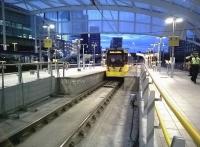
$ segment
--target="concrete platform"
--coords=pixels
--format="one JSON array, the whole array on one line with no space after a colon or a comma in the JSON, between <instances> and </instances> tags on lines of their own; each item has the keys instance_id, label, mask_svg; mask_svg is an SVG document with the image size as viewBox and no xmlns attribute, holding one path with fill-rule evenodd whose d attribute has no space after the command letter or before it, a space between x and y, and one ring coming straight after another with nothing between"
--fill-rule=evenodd
<instances>
[{"instance_id":1,"label":"concrete platform","mask_svg":"<svg viewBox=\"0 0 200 147\"><path fill-rule=\"evenodd\" d=\"M37 105L35 105L31 107L25 112L17 112L9 116L11 117L5 120L0 120L0 141L1 141L14 134L22 129L26 127L35 121L45 116L54 110L62 106L66 103L70 101L71 98L69 97L58 97L55 99L56 98L51 98L48 100L44 101L41 103ZM19 119L13 117L17 117L18 115ZM38 111L35 111L36 110Z\"/></svg>"},{"instance_id":2,"label":"concrete platform","mask_svg":"<svg viewBox=\"0 0 200 147\"><path fill-rule=\"evenodd\" d=\"M72 78L76 78L88 75L93 74L107 70L104 68L106 67L97 66L95 67L87 67L87 68L83 70L83 68L81 71L77 71L77 68L70 68L66 70L65 71L65 75L64 77ZM6 87L15 86L13 85L18 85L18 74L16 73L6 73L4 77L4 86ZM37 80L37 73L31 74L30 71L27 71L22 73L22 82L25 83L31 82ZM40 70L40 79L42 79L50 77L50 73L49 75L48 71ZM59 77L63 77L63 71L61 68L59 71ZM53 75L54 77L58 77L57 75L57 71L53 70ZM1 81L2 75L0 75L0 90L2 87L2 79Z\"/></svg>"},{"instance_id":3,"label":"concrete platform","mask_svg":"<svg viewBox=\"0 0 200 147\"><path fill-rule=\"evenodd\" d=\"M175 71L174 77L172 78L168 76L166 70L164 69L163 68L161 72L154 72L154 71L150 69L150 72L153 76L155 80L159 85L163 91L167 92L170 97L175 104L180 110L190 121L194 126L195 127L200 131L200 116L199 118L200 110L200 77L198 77L197 82L197 84L195 84L191 81L189 76L187 76L189 72L179 71ZM155 103L158 107L161 113L162 117L171 136L175 136L174 135L183 137L186 141L186 146L189 147L194 147L196 146L191 138L187 133L180 123L171 111L166 105L164 101L159 101ZM155 130L155 137L156 141L159 145L157 146L162 147L163 147L167 146L162 133L161 129L157 128ZM156 89L151 83L150 89L154 89L155 90ZM159 94L156 90L156 97L159 97Z\"/></svg>"},{"instance_id":4,"label":"concrete platform","mask_svg":"<svg viewBox=\"0 0 200 147\"><path fill-rule=\"evenodd\" d=\"M53 76L50 76L47 71L40 71L40 77L41 78L37 79L37 73L33 74L30 74L30 72L23 72L22 77L22 83L18 84L18 77L16 73L10 74L6 74L5 77L5 81L4 79L5 87L3 92L1 88L0 89L0 113L4 112L13 111L14 111L19 107L28 105L34 102L42 99L46 99L50 95L59 93L71 95L76 95L103 81L104 77L105 67L99 67L88 67L85 69L81 71L77 71L77 68L70 68L67 70L65 70L65 75L63 78L63 71L61 68L58 72L54 70L53 72ZM0 84L1 86L2 82L0 79ZM0 78L2 78L1 75Z\"/></svg>"},{"instance_id":5,"label":"concrete platform","mask_svg":"<svg viewBox=\"0 0 200 147\"><path fill-rule=\"evenodd\" d=\"M77 69L71 69L71 71L64 77L58 77L57 79L57 83L58 87L57 89L59 93L63 94L72 95L76 95L88 89L104 80L105 72L105 68L101 67L97 67L93 68L92 67L85 70L79 71L78 73Z\"/></svg>"}]
</instances>

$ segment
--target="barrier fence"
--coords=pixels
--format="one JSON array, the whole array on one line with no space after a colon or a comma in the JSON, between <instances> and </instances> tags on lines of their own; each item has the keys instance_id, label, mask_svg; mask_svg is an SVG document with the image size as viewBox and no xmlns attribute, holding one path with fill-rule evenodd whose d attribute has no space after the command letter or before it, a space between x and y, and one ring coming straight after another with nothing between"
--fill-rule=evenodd
<instances>
[{"instance_id":1,"label":"barrier fence","mask_svg":"<svg viewBox=\"0 0 200 147\"><path fill-rule=\"evenodd\" d=\"M67 62L44 62L26 63L6 64L6 62L4 61L0 61L0 68L1 72L0 77L1 78L0 85L0 91L1 93L0 98L1 96L0 103L1 103L0 108L0 115L6 115L5 102L5 88L16 85L19 85L20 89L22 89L22 104L24 107L23 88L23 84L27 82L34 81L38 80L42 78L57 77L65 77L66 75L66 71L70 68L76 68L79 66L76 64L70 64ZM85 66L89 68L97 65L98 67L98 64L85 64ZM53 78L50 78L51 82L50 84L51 86L51 91L52 89L52 83ZM83 69L83 63L80 68ZM9 74L8 71L13 71ZM47 68L49 67L50 69Z\"/></svg>"},{"instance_id":2,"label":"barrier fence","mask_svg":"<svg viewBox=\"0 0 200 147\"><path fill-rule=\"evenodd\" d=\"M163 90L155 80L155 79L151 74L147 66L142 64L140 77L141 91L141 100L144 104L140 106L144 107L140 116L144 118L145 116L147 119L147 125L145 129L146 129L147 134L139 137L144 137L140 139L140 144L145 144L149 147L153 147L154 145L153 138L154 132L149 133L147 132L151 132L148 130L154 129L154 123L148 123L154 121L154 113L150 113L150 111L156 112L159 122L161 128L166 142L169 147L181 147L185 146L185 139L181 137L177 136L170 136L170 135L163 120L163 116L161 115L158 107L157 107L154 102L158 99L155 99L155 94L153 97L151 93L156 91L149 91L149 84L153 84L154 84L160 95L162 99L159 100L164 100L167 105L182 125L193 140L196 145L196 146L200 147L200 133L198 129L193 126L189 120L185 115L181 113L180 109L174 104L167 92ZM150 78L152 82L150 83L149 82L149 78ZM146 138L146 143L143 139ZM145 123L142 120L141 123ZM144 126L146 125L141 125Z\"/></svg>"}]
</instances>

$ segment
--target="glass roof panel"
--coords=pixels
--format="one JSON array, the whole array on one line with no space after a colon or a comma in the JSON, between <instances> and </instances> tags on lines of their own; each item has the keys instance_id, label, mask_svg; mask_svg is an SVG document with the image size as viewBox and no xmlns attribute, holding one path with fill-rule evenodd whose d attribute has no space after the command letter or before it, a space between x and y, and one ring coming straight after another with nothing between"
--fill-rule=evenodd
<instances>
[{"instance_id":1,"label":"glass roof panel","mask_svg":"<svg viewBox=\"0 0 200 147\"><path fill-rule=\"evenodd\" d=\"M193 8L197 11L196 12L200 14L200 6L195 6L195 8Z\"/></svg>"},{"instance_id":2,"label":"glass roof panel","mask_svg":"<svg viewBox=\"0 0 200 147\"><path fill-rule=\"evenodd\" d=\"M131 6L132 5L131 1L123 0L114 0L116 1L118 5L125 6Z\"/></svg>"},{"instance_id":3,"label":"glass roof panel","mask_svg":"<svg viewBox=\"0 0 200 147\"><path fill-rule=\"evenodd\" d=\"M116 11L103 10L103 17L104 15L103 19L108 20L114 20L118 19L118 12Z\"/></svg>"},{"instance_id":4,"label":"glass roof panel","mask_svg":"<svg viewBox=\"0 0 200 147\"><path fill-rule=\"evenodd\" d=\"M192 6L191 0L173 0L173 2L184 7L189 8Z\"/></svg>"},{"instance_id":5,"label":"glass roof panel","mask_svg":"<svg viewBox=\"0 0 200 147\"><path fill-rule=\"evenodd\" d=\"M102 16L100 12L97 10L88 10L88 19L91 20L101 20Z\"/></svg>"},{"instance_id":6,"label":"glass roof panel","mask_svg":"<svg viewBox=\"0 0 200 147\"><path fill-rule=\"evenodd\" d=\"M18 3L20 4L14 4L17 6L24 9L32 11L33 9L34 11L34 8L28 5L23 3Z\"/></svg>"},{"instance_id":7,"label":"glass roof panel","mask_svg":"<svg viewBox=\"0 0 200 147\"><path fill-rule=\"evenodd\" d=\"M7 3L14 3L18 2L18 0L6 0Z\"/></svg>"},{"instance_id":8,"label":"glass roof panel","mask_svg":"<svg viewBox=\"0 0 200 147\"><path fill-rule=\"evenodd\" d=\"M89 5L91 4L91 1L89 0L83 0L83 3Z\"/></svg>"},{"instance_id":9,"label":"glass roof panel","mask_svg":"<svg viewBox=\"0 0 200 147\"><path fill-rule=\"evenodd\" d=\"M112 1L114 0L100 0L99 2L104 5L114 5L116 4Z\"/></svg>"},{"instance_id":10,"label":"glass roof panel","mask_svg":"<svg viewBox=\"0 0 200 147\"><path fill-rule=\"evenodd\" d=\"M119 18L120 20L129 21L134 21L135 15L135 14L130 12L126 12L120 11L119 14Z\"/></svg>"},{"instance_id":11,"label":"glass roof panel","mask_svg":"<svg viewBox=\"0 0 200 147\"><path fill-rule=\"evenodd\" d=\"M46 4L40 1L32 1L29 3L31 3L38 7L42 9L44 8L48 8L50 7Z\"/></svg>"},{"instance_id":12,"label":"glass roof panel","mask_svg":"<svg viewBox=\"0 0 200 147\"><path fill-rule=\"evenodd\" d=\"M67 0L66 2L70 4L71 5L80 5L80 3L76 0Z\"/></svg>"},{"instance_id":13,"label":"glass roof panel","mask_svg":"<svg viewBox=\"0 0 200 147\"><path fill-rule=\"evenodd\" d=\"M168 11L166 9L155 6L152 6L152 10L156 11L157 12L163 12L163 13Z\"/></svg>"},{"instance_id":14,"label":"glass roof panel","mask_svg":"<svg viewBox=\"0 0 200 147\"><path fill-rule=\"evenodd\" d=\"M58 2L58 0L52 0L47 2L49 3L49 4L54 6L55 7L64 6L64 4Z\"/></svg>"},{"instance_id":15,"label":"glass roof panel","mask_svg":"<svg viewBox=\"0 0 200 147\"><path fill-rule=\"evenodd\" d=\"M148 4L137 2L135 2L136 7L142 8L145 9L150 9L152 7Z\"/></svg>"}]
</instances>

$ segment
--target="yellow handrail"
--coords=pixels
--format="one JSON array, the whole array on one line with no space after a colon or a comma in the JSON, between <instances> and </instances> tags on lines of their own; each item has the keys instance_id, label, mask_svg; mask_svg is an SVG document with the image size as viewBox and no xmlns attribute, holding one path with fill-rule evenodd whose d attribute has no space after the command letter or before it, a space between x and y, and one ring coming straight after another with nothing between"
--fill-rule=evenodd
<instances>
[{"instance_id":1,"label":"yellow handrail","mask_svg":"<svg viewBox=\"0 0 200 147\"><path fill-rule=\"evenodd\" d=\"M170 135L167 130L165 126L165 124L162 118L161 119L161 115L157 107L156 106L155 104L155 109L157 114L160 125L164 135L164 137L168 146L169 147L170 147L171 143Z\"/></svg>"},{"instance_id":2,"label":"yellow handrail","mask_svg":"<svg viewBox=\"0 0 200 147\"><path fill-rule=\"evenodd\" d=\"M200 147L200 133L190 122L180 111L178 107L177 108L170 99L170 97L165 91L161 90L161 89L155 81L155 80L151 74L148 70L146 66L146 68L153 82L160 93L160 94L165 101L168 106L172 111L175 115L182 125L186 130L191 137L198 147Z\"/></svg>"}]
</instances>

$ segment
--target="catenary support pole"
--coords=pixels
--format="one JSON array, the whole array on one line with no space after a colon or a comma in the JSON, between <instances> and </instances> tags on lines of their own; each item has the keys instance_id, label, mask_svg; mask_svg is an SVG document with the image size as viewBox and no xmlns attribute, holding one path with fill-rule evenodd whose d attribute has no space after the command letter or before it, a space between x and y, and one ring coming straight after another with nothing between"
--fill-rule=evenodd
<instances>
[{"instance_id":1,"label":"catenary support pole","mask_svg":"<svg viewBox=\"0 0 200 147\"><path fill-rule=\"evenodd\" d=\"M32 16L34 17L34 30L35 44L35 53L38 53L37 38L37 19L36 15Z\"/></svg>"},{"instance_id":2,"label":"catenary support pole","mask_svg":"<svg viewBox=\"0 0 200 147\"><path fill-rule=\"evenodd\" d=\"M3 50L7 50L6 39L6 30L5 17L5 9L4 0L1 0L2 8L2 13L3 27Z\"/></svg>"}]
</instances>

